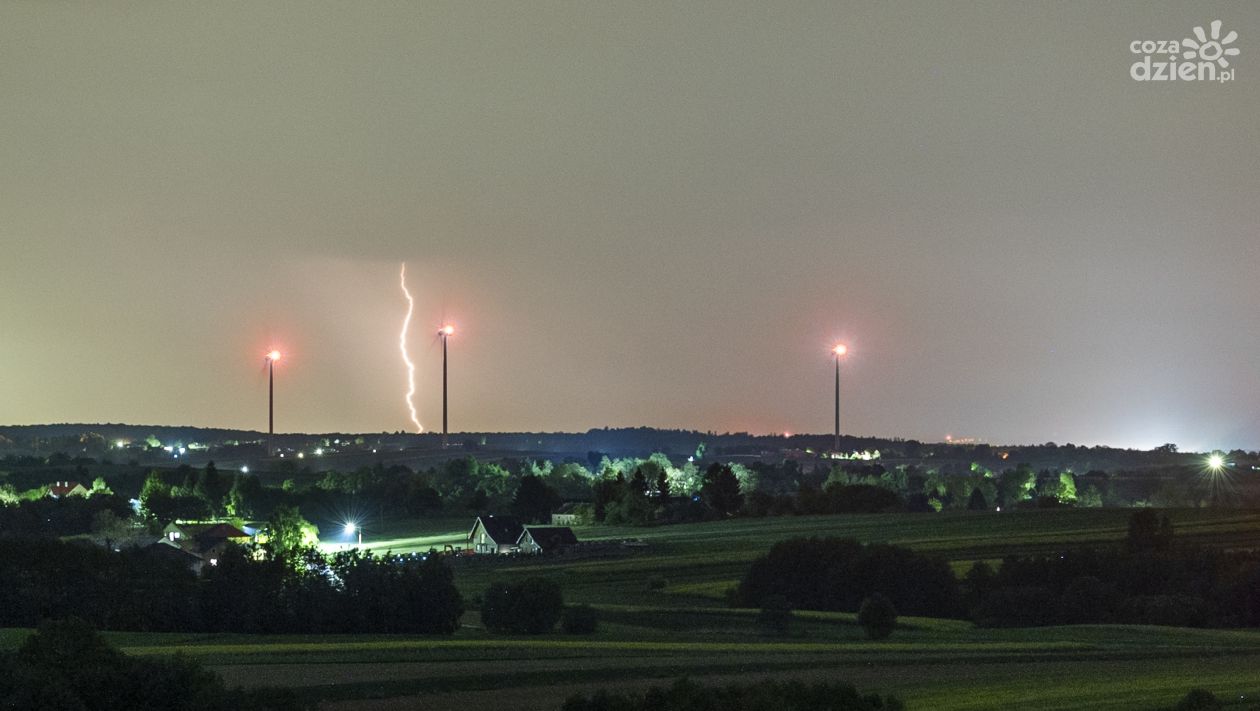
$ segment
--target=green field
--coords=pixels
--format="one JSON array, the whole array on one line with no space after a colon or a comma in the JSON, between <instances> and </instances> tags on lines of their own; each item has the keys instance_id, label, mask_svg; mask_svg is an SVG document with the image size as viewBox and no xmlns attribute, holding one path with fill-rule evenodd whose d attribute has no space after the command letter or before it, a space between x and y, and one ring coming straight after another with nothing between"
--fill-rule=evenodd
<instances>
[{"instance_id":1,"label":"green field","mask_svg":"<svg viewBox=\"0 0 1260 711\"><path fill-rule=\"evenodd\" d=\"M896 543L939 554L963 570L971 561L1122 539L1129 512L1104 509L973 514L840 516L759 519L638 529L591 528L578 530L580 539L639 539L648 545L629 555L604 559L505 561L501 565L457 564L456 582L471 601L492 581L539 574L562 582L567 600L594 604L601 610L601 629L593 636L500 637L484 632L475 611L466 615L464 627L450 639L397 636L271 636L110 633L111 640L132 655L182 654L199 659L239 686L289 685L327 709L465 709L480 702L504 711L557 710L568 695L597 687L638 688L683 676L726 683L770 676L852 682L864 690L897 694L913 709L1167 709L1191 687L1205 687L1242 709L1260 697L1260 632L1127 626L1080 626L1014 630L979 629L964 621L903 618L890 640L867 642L851 614L799 612L786 636L767 636L756 626L756 611L728 609L721 600L752 560L775 541L796 536L830 535ZM1190 510L1172 512L1178 538L1235 549L1260 545L1260 512ZM382 551L409 552L461 541L469 520L397 522L372 544ZM0 632L0 645L16 646L25 631Z\"/></svg>"}]
</instances>

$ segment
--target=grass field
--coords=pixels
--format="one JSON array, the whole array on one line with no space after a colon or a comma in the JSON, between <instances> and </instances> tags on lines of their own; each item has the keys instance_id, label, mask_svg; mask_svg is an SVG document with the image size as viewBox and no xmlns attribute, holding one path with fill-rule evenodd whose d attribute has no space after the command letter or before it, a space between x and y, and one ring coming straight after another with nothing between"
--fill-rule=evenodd
<instances>
[{"instance_id":1,"label":"grass field","mask_svg":"<svg viewBox=\"0 0 1260 711\"><path fill-rule=\"evenodd\" d=\"M588 602L600 608L601 628L594 636L499 637L486 634L475 611L467 614L464 627L450 638L394 636L272 636L110 633L111 640L132 655L179 654L199 659L239 686L290 685L328 710L465 709L480 703L505 711L556 710L568 695L597 687L638 688L683 676L724 683L772 676L850 682L865 690L897 694L912 709L1167 709L1192 687L1205 687L1242 709L1260 697L1260 632L1127 626L1080 626L1014 630L977 629L965 621L903 618L892 638L877 643L865 640L851 613L798 612L787 636L767 636L756 625L756 611L727 609L721 600L752 560L775 541L796 536L844 536L896 543L939 554L961 570L975 560L1118 540L1125 535L1128 511L1065 510L987 514L891 515L772 518L637 529L590 528L577 531L580 539L640 539L648 544L640 553L611 559L508 561L501 565L457 565L456 582L471 601L492 581L537 574L560 581L570 602ZM1178 539L1233 548L1260 546L1260 513L1194 510L1171 512ZM460 543L471 518L398 523L370 543L380 551L407 552ZM26 635L25 630L0 630L0 645L13 647Z\"/></svg>"}]
</instances>

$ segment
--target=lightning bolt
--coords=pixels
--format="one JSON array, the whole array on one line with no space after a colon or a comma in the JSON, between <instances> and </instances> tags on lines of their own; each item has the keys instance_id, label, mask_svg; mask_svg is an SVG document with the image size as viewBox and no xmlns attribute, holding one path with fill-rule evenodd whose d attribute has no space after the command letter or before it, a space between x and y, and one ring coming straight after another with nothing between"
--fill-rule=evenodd
<instances>
[{"instance_id":1,"label":"lightning bolt","mask_svg":"<svg viewBox=\"0 0 1260 711\"><path fill-rule=\"evenodd\" d=\"M415 380L415 367L409 356L407 348L407 337L414 307L414 301L406 285L405 261L401 266L400 279L400 285L408 304L407 312L403 322L399 338L399 346L402 358L407 367L408 390L405 397L406 404L410 412L410 418L416 428L417 432L423 432L423 427L419 422L413 400L416 389Z\"/></svg>"}]
</instances>

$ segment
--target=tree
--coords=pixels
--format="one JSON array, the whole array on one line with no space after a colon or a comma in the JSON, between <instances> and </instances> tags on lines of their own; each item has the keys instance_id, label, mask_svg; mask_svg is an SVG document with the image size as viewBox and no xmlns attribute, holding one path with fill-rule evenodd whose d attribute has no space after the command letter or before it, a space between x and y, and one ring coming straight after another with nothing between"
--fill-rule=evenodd
<instances>
[{"instance_id":1,"label":"tree","mask_svg":"<svg viewBox=\"0 0 1260 711\"><path fill-rule=\"evenodd\" d=\"M642 467L635 469L634 473L629 483L630 491L646 496L648 489L648 483Z\"/></svg>"},{"instance_id":2,"label":"tree","mask_svg":"<svg viewBox=\"0 0 1260 711\"><path fill-rule=\"evenodd\" d=\"M1212 692L1204 689L1192 689L1180 700L1174 708L1174 711L1216 711L1224 707Z\"/></svg>"},{"instance_id":3,"label":"tree","mask_svg":"<svg viewBox=\"0 0 1260 711\"><path fill-rule=\"evenodd\" d=\"M564 608L563 597L559 585L552 581L540 578L528 578L518 583L492 583L484 595L481 613L482 621L489 630L499 633L538 634L550 632L561 618Z\"/></svg>"},{"instance_id":4,"label":"tree","mask_svg":"<svg viewBox=\"0 0 1260 711\"><path fill-rule=\"evenodd\" d=\"M100 477L95 477L88 495L90 496L101 495L112 495L113 491L109 487L104 478Z\"/></svg>"},{"instance_id":5,"label":"tree","mask_svg":"<svg viewBox=\"0 0 1260 711\"><path fill-rule=\"evenodd\" d=\"M667 472L662 469L659 473L656 482L656 489L658 496L662 503L668 502L670 495L670 487Z\"/></svg>"},{"instance_id":6,"label":"tree","mask_svg":"<svg viewBox=\"0 0 1260 711\"><path fill-rule=\"evenodd\" d=\"M721 516L726 517L739 510L742 505L742 497L738 479L729 465L715 463L707 469L701 491L701 495L704 501L710 508Z\"/></svg>"},{"instance_id":7,"label":"tree","mask_svg":"<svg viewBox=\"0 0 1260 711\"><path fill-rule=\"evenodd\" d=\"M93 516L92 531L95 539L101 542L107 549L112 550L116 547L120 547L124 541L129 541L135 536L136 530L130 521L120 518L112 511L107 509L98 512Z\"/></svg>"},{"instance_id":8,"label":"tree","mask_svg":"<svg viewBox=\"0 0 1260 711\"><path fill-rule=\"evenodd\" d=\"M201 711L225 711L243 709L262 711L295 711L304 707L290 691L273 689L258 691L227 690L221 678L191 659L130 657L113 648L87 624L79 620L46 621L22 645L17 652L0 656L0 707L76 711L103 711L123 708L144 710L163 709L197 709Z\"/></svg>"},{"instance_id":9,"label":"tree","mask_svg":"<svg viewBox=\"0 0 1260 711\"><path fill-rule=\"evenodd\" d=\"M199 498L206 502L212 513L217 514L223 507L223 501L229 486L219 474L213 461L209 461L195 482L192 493Z\"/></svg>"},{"instance_id":10,"label":"tree","mask_svg":"<svg viewBox=\"0 0 1260 711\"><path fill-rule=\"evenodd\" d=\"M790 603L784 595L767 595L763 600L757 619L758 626L767 632L780 635L786 634L789 630L792 619L792 611Z\"/></svg>"},{"instance_id":11,"label":"tree","mask_svg":"<svg viewBox=\"0 0 1260 711\"><path fill-rule=\"evenodd\" d=\"M858 613L857 620L869 639L884 639L891 635L896 625L897 614L892 602L879 593L874 593L863 601Z\"/></svg>"},{"instance_id":12,"label":"tree","mask_svg":"<svg viewBox=\"0 0 1260 711\"><path fill-rule=\"evenodd\" d=\"M1059 485L1056 494L1059 501L1063 503L1074 503L1077 499L1077 489L1075 476L1069 471L1059 473Z\"/></svg>"},{"instance_id":13,"label":"tree","mask_svg":"<svg viewBox=\"0 0 1260 711\"><path fill-rule=\"evenodd\" d=\"M477 488L469 498L467 506L469 510L477 513L481 513L487 510L489 506L489 497L484 490Z\"/></svg>"},{"instance_id":14,"label":"tree","mask_svg":"<svg viewBox=\"0 0 1260 711\"><path fill-rule=\"evenodd\" d=\"M1126 548L1131 552L1167 551L1172 544L1173 530L1172 525L1166 514L1159 514L1153 509L1145 508L1136 510L1130 515L1126 543Z\"/></svg>"},{"instance_id":15,"label":"tree","mask_svg":"<svg viewBox=\"0 0 1260 711\"><path fill-rule=\"evenodd\" d=\"M232 485L224 500L224 508L229 516L243 518L258 516L261 512L264 490L260 480L256 475L237 474L233 479Z\"/></svg>"},{"instance_id":16,"label":"tree","mask_svg":"<svg viewBox=\"0 0 1260 711\"><path fill-rule=\"evenodd\" d=\"M152 470L147 476L139 495L141 509L147 517L160 522L168 522L174 519L175 503L172 496L170 487L164 482L160 473L156 470Z\"/></svg>"},{"instance_id":17,"label":"tree","mask_svg":"<svg viewBox=\"0 0 1260 711\"><path fill-rule=\"evenodd\" d=\"M560 505L560 498L556 491L546 484L540 477L532 475L525 475L521 480L513 500L512 507L513 514L529 522L545 522L549 520L551 513Z\"/></svg>"},{"instance_id":18,"label":"tree","mask_svg":"<svg viewBox=\"0 0 1260 711\"><path fill-rule=\"evenodd\" d=\"M318 544L318 528L303 517L297 508L289 505L281 505L276 508L265 526L266 540L265 547L275 558L295 561L302 550Z\"/></svg>"},{"instance_id":19,"label":"tree","mask_svg":"<svg viewBox=\"0 0 1260 711\"><path fill-rule=\"evenodd\" d=\"M984 493L980 487L977 487L972 490L967 506L968 510L977 511L983 511L988 509L988 503L985 498Z\"/></svg>"},{"instance_id":20,"label":"tree","mask_svg":"<svg viewBox=\"0 0 1260 711\"><path fill-rule=\"evenodd\" d=\"M598 613L596 609L588 605L567 606L564 611L561 623L562 630L567 634L592 634L598 630Z\"/></svg>"}]
</instances>

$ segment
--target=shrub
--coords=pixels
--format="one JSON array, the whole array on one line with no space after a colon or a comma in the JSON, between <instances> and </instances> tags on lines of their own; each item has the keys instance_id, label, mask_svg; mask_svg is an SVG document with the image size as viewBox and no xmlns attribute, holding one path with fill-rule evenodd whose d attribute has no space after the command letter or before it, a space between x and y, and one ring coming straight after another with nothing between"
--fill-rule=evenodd
<instances>
[{"instance_id":1,"label":"shrub","mask_svg":"<svg viewBox=\"0 0 1260 711\"><path fill-rule=\"evenodd\" d=\"M869 639L884 639L891 635L896 625L897 614L892 602L879 593L875 593L863 601L858 613L857 620Z\"/></svg>"},{"instance_id":2,"label":"shrub","mask_svg":"<svg viewBox=\"0 0 1260 711\"><path fill-rule=\"evenodd\" d=\"M775 634L786 634L789 630L792 618L791 606L787 598L781 595L767 595L763 600L757 619L758 626L768 632Z\"/></svg>"},{"instance_id":3,"label":"shrub","mask_svg":"<svg viewBox=\"0 0 1260 711\"><path fill-rule=\"evenodd\" d=\"M855 612L865 598L877 591L888 598L902 614L942 617L961 616L963 609L958 581L946 563L905 548L882 544L864 545L852 539L822 538L798 539L776 543L768 554L755 560L740 582L736 595L737 605L743 607L761 607L766 595L784 595L794 609L825 610Z\"/></svg>"},{"instance_id":4,"label":"shrub","mask_svg":"<svg viewBox=\"0 0 1260 711\"><path fill-rule=\"evenodd\" d=\"M235 711L242 708L260 711L296 711L304 707L291 691L280 689L261 691L228 690L219 676L205 669L197 661L180 657L162 658L128 657L111 646L83 621L47 621L14 652L0 652L0 708L75 709L79 711L111 711L115 709L197 709L201 711Z\"/></svg>"},{"instance_id":5,"label":"shrub","mask_svg":"<svg viewBox=\"0 0 1260 711\"><path fill-rule=\"evenodd\" d=\"M1053 623L1058 600L1050 590L1039 586L1001 587L986 596L974 612L975 622L981 626L994 627L1011 626L1015 627L1048 625Z\"/></svg>"},{"instance_id":6,"label":"shrub","mask_svg":"<svg viewBox=\"0 0 1260 711\"><path fill-rule=\"evenodd\" d=\"M483 622L490 631L500 633L542 634L551 631L560 619L564 608L562 592L558 584L542 578L531 578L513 584L497 583L491 584L484 595L481 613Z\"/></svg>"},{"instance_id":7,"label":"shrub","mask_svg":"<svg viewBox=\"0 0 1260 711\"><path fill-rule=\"evenodd\" d=\"M665 708L671 711L725 711L729 709L774 709L778 711L903 711L904 705L894 696L862 695L852 685L827 683L806 684L799 681L764 681L753 684L709 687L683 679L666 688L653 687L643 694L626 694L601 690L591 696L577 695L569 698L562 707L564 711L658 711Z\"/></svg>"},{"instance_id":8,"label":"shrub","mask_svg":"<svg viewBox=\"0 0 1260 711\"><path fill-rule=\"evenodd\" d=\"M598 623L598 613L594 608L588 605L567 606L563 614L561 625L564 632L568 634L592 634L597 631Z\"/></svg>"},{"instance_id":9,"label":"shrub","mask_svg":"<svg viewBox=\"0 0 1260 711\"><path fill-rule=\"evenodd\" d=\"M1174 708L1174 711L1215 711L1222 708L1220 701L1209 691L1202 689L1191 689L1177 704Z\"/></svg>"}]
</instances>

